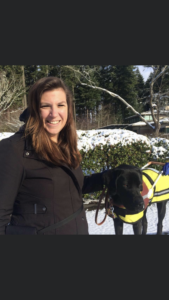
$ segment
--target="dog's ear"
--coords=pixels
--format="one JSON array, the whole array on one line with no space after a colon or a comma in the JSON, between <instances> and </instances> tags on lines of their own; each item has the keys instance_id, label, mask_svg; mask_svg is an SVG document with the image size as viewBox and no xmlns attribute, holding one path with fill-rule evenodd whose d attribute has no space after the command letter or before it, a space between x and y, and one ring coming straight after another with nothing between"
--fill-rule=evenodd
<instances>
[{"instance_id":1,"label":"dog's ear","mask_svg":"<svg viewBox=\"0 0 169 300\"><path fill-rule=\"evenodd\" d=\"M143 185L142 174L142 170L140 168L136 167L135 168L135 169L137 172L140 178L140 191L143 191Z\"/></svg>"},{"instance_id":2,"label":"dog's ear","mask_svg":"<svg viewBox=\"0 0 169 300\"><path fill-rule=\"evenodd\" d=\"M116 181L119 176L123 171L124 170L114 169L110 169L112 170L108 170L104 172L103 173L103 180L104 186L105 184L107 188L108 187L110 193L111 191L111 194L115 194L116 192Z\"/></svg>"},{"instance_id":3,"label":"dog's ear","mask_svg":"<svg viewBox=\"0 0 169 300\"><path fill-rule=\"evenodd\" d=\"M141 176L142 176L142 170L140 168L136 167L136 169Z\"/></svg>"},{"instance_id":4,"label":"dog's ear","mask_svg":"<svg viewBox=\"0 0 169 300\"><path fill-rule=\"evenodd\" d=\"M142 170L138 168L136 168L137 171L140 177L141 183L142 181Z\"/></svg>"}]
</instances>

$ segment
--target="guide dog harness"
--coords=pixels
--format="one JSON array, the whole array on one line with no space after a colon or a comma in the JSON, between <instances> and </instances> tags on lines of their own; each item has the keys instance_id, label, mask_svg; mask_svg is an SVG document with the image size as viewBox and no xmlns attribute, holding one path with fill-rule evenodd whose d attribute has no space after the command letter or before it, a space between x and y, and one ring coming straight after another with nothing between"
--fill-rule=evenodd
<instances>
[{"instance_id":1,"label":"guide dog harness","mask_svg":"<svg viewBox=\"0 0 169 300\"><path fill-rule=\"evenodd\" d=\"M169 164L167 163L166 163L161 173L158 171L152 168L145 168L142 172L143 187L143 191L141 193L142 196L144 201L144 210L138 213L131 213L133 212L127 210L124 206L118 206L115 204L110 204L112 203L108 201L108 195L106 195L105 207L106 209L106 215L104 219L101 223L97 224L97 219L98 211L97 211L95 220L97 225L102 225L105 220L107 215L110 217L115 218L119 218L125 223L133 224L140 220L144 215L144 211L149 205L153 203L157 203L161 201L167 201L169 200ZM168 170L166 170L166 166L167 168ZM163 165L165 164L160 163Z\"/></svg>"}]
</instances>

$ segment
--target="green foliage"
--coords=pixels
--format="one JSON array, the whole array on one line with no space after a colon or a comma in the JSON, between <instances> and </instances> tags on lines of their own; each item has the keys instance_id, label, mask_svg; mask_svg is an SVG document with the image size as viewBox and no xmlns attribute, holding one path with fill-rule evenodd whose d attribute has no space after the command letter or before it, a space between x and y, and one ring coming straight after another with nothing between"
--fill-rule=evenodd
<instances>
[{"instance_id":1,"label":"green foliage","mask_svg":"<svg viewBox=\"0 0 169 300\"><path fill-rule=\"evenodd\" d=\"M75 88L76 109L76 110L79 115L84 115L88 109L89 111L97 109L98 107L101 102L101 93L99 90L90 88L86 86L80 85L78 81ZM96 86L100 86L99 83L100 70L100 66L90 65L86 65L84 66L79 66L79 70L83 69L84 72L84 69L86 73L90 72L90 79ZM83 76L81 79L81 80L84 84L85 83L89 84L88 80L87 82Z\"/></svg>"},{"instance_id":2,"label":"green foliage","mask_svg":"<svg viewBox=\"0 0 169 300\"><path fill-rule=\"evenodd\" d=\"M138 92L138 96L140 99L143 95L145 85L143 77L140 72L138 68L136 69L137 81L136 87Z\"/></svg>"},{"instance_id":3,"label":"green foliage","mask_svg":"<svg viewBox=\"0 0 169 300\"><path fill-rule=\"evenodd\" d=\"M140 106L137 101L138 95L140 91L138 85L138 75L135 69L135 65L120 65L122 66L114 65L102 65L100 72L100 87L104 88L117 94L123 98L136 109L140 111ZM126 106L120 101L108 94L103 92L102 95L102 103L106 104L111 103L111 112L115 114L120 123L125 123L125 118L134 113L129 110L126 110Z\"/></svg>"},{"instance_id":4,"label":"green foliage","mask_svg":"<svg viewBox=\"0 0 169 300\"><path fill-rule=\"evenodd\" d=\"M162 162L164 163L169 162L169 145L168 140L164 139L165 140L157 141L157 142L153 144L153 146L158 147L162 147L166 150L168 151L164 152L162 153L164 154L159 153L161 152L160 149L159 149L157 153L158 157L158 159L155 158L155 154L153 153L150 154L151 161L155 161ZM161 170L161 166L158 166L155 165L152 167L158 170ZM166 142L167 140L167 144Z\"/></svg>"},{"instance_id":5,"label":"green foliage","mask_svg":"<svg viewBox=\"0 0 169 300\"><path fill-rule=\"evenodd\" d=\"M18 79L22 74L22 70L20 65L0 65L0 71L5 71L7 77L9 78L11 75L13 73L18 76Z\"/></svg>"},{"instance_id":6,"label":"green foliage","mask_svg":"<svg viewBox=\"0 0 169 300\"><path fill-rule=\"evenodd\" d=\"M25 81L26 87L30 88L30 86L34 84L36 81L42 77L44 77L44 75L42 76L40 76L40 71L41 71L38 66L39 65L25 65L24 67L25 77Z\"/></svg>"},{"instance_id":7,"label":"green foliage","mask_svg":"<svg viewBox=\"0 0 169 300\"><path fill-rule=\"evenodd\" d=\"M101 124L99 115L101 107L104 113L103 105L107 106L108 116L115 116L115 118L108 117L107 121L107 125L113 122L122 123L126 123L125 118L134 114L131 110L126 108L125 104L116 98L105 92L85 86L81 85L78 79L82 82L89 84L89 81L85 80L85 75L95 85L113 92L119 95L123 98L139 112L143 110L142 106L138 103L138 99L143 97L149 94L149 81L145 86L143 78L138 69L135 65L69 65L70 68L64 65L24 65L26 91L28 92L29 88L39 79L46 76L56 76L64 80L71 90L73 94L75 103L76 116L82 119L88 118L90 122L97 122L98 126L102 126L102 120L104 116L101 115ZM22 74L21 65L0 65L0 70L6 70L7 74L9 78L12 71L20 77ZM169 71L163 80L162 91L167 89L169 86ZM83 72L82 76L72 70L77 70ZM161 79L156 83L159 85ZM20 103L23 97L20 96ZM154 89L157 89L156 84Z\"/></svg>"},{"instance_id":8,"label":"green foliage","mask_svg":"<svg viewBox=\"0 0 169 300\"><path fill-rule=\"evenodd\" d=\"M163 155L161 155L159 159L154 159L154 156L152 152L152 147L150 147L145 143L140 141L140 142L124 145L121 144L121 142L115 145L102 145L96 146L93 150L91 149L87 152L81 150L80 152L82 156L82 160L81 167L84 175L89 175L93 173L98 173L108 169L112 169L122 164L126 164L136 166L141 168L145 165L150 161L156 161L166 163L168 159L165 157L169 156L169 146L167 152ZM98 193L93 193L90 197L96 199L100 196L101 192L96 192ZM162 170L162 166L152 165L152 167L158 170ZM162 142L157 144L158 147L162 145L163 146ZM83 197L87 199L89 195L87 194Z\"/></svg>"},{"instance_id":9,"label":"green foliage","mask_svg":"<svg viewBox=\"0 0 169 300\"><path fill-rule=\"evenodd\" d=\"M93 149L91 149L87 152L80 150L80 152L82 156L82 170L88 174L88 175L93 173L94 172L101 172L107 169L115 168L116 167L121 164L127 164L134 165L139 167L143 166L150 155L150 154L145 151L151 151L151 149L146 143L140 142L124 145L123 146L120 141L120 143L119 143L115 145L101 145L97 146Z\"/></svg>"},{"instance_id":10,"label":"green foliage","mask_svg":"<svg viewBox=\"0 0 169 300\"><path fill-rule=\"evenodd\" d=\"M145 151L151 151L151 148L145 143L140 142L131 144L123 145L122 146L121 142L115 145L101 145L97 146L93 149L91 149L87 152L81 150L80 152L82 156L82 161L81 165L83 173L87 175L94 173L98 173L108 169L112 169L122 164L127 164L137 166L141 168L143 166L149 161L150 154ZM94 197L99 198L100 192L94 193ZM88 194L83 197L88 198Z\"/></svg>"}]
</instances>

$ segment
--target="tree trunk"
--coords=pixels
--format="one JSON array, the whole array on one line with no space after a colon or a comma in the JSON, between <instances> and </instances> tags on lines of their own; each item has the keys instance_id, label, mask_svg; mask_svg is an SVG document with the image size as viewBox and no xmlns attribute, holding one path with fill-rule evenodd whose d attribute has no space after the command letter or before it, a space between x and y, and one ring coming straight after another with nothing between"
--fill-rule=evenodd
<instances>
[{"instance_id":1,"label":"tree trunk","mask_svg":"<svg viewBox=\"0 0 169 300\"><path fill-rule=\"evenodd\" d=\"M73 101L73 105L74 115L75 126L76 124L76 107L74 93L74 85L72 85Z\"/></svg>"},{"instance_id":2,"label":"tree trunk","mask_svg":"<svg viewBox=\"0 0 169 300\"><path fill-rule=\"evenodd\" d=\"M155 137L158 137L159 135L160 130L161 126L160 123L156 123L155 126Z\"/></svg>"},{"instance_id":3,"label":"tree trunk","mask_svg":"<svg viewBox=\"0 0 169 300\"><path fill-rule=\"evenodd\" d=\"M88 108L86 112L86 116L87 124L86 123L87 126L87 131L88 129Z\"/></svg>"},{"instance_id":4,"label":"tree trunk","mask_svg":"<svg viewBox=\"0 0 169 300\"><path fill-rule=\"evenodd\" d=\"M75 101L73 101L74 111L74 116L75 126L76 124L76 114Z\"/></svg>"},{"instance_id":5,"label":"tree trunk","mask_svg":"<svg viewBox=\"0 0 169 300\"><path fill-rule=\"evenodd\" d=\"M102 128L102 104L101 106L101 120L100 124Z\"/></svg>"},{"instance_id":6,"label":"tree trunk","mask_svg":"<svg viewBox=\"0 0 169 300\"><path fill-rule=\"evenodd\" d=\"M49 68L47 64L46 66L46 76L48 77L49 72Z\"/></svg>"},{"instance_id":7,"label":"tree trunk","mask_svg":"<svg viewBox=\"0 0 169 300\"><path fill-rule=\"evenodd\" d=\"M26 94L24 90L23 100L22 99L23 108L25 109L27 107L27 103ZM24 89L25 89L25 75L24 70L24 66L25 65L21 66L22 72L22 80Z\"/></svg>"},{"instance_id":8,"label":"tree trunk","mask_svg":"<svg viewBox=\"0 0 169 300\"><path fill-rule=\"evenodd\" d=\"M10 113L9 108L6 110L7 114L7 121L10 122Z\"/></svg>"}]
</instances>

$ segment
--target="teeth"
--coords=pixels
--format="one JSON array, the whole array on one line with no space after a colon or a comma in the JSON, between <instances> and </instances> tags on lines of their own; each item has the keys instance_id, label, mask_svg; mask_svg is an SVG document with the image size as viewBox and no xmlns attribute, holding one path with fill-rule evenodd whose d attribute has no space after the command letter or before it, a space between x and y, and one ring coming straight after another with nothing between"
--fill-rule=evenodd
<instances>
[{"instance_id":1,"label":"teeth","mask_svg":"<svg viewBox=\"0 0 169 300\"><path fill-rule=\"evenodd\" d=\"M52 124L56 124L60 122L61 121L56 121L58 122L48 122Z\"/></svg>"}]
</instances>

